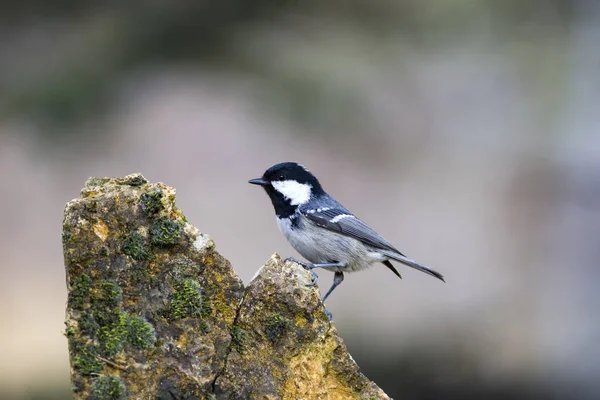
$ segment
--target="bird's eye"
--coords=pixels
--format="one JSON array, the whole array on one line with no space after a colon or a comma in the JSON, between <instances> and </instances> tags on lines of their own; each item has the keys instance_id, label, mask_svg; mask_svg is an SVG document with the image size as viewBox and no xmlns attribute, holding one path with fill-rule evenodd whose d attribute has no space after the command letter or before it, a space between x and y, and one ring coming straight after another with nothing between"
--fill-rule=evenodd
<instances>
[{"instance_id":1,"label":"bird's eye","mask_svg":"<svg viewBox=\"0 0 600 400\"><path fill-rule=\"evenodd\" d=\"M278 177L279 182L280 181L282 181L286 180L286 176L284 174L280 174Z\"/></svg>"}]
</instances>

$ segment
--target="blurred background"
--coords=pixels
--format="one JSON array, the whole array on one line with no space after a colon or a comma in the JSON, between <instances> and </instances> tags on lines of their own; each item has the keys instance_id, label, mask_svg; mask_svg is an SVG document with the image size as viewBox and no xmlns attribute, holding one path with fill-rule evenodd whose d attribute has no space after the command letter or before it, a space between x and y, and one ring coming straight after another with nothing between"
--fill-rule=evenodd
<instances>
[{"instance_id":1,"label":"blurred background","mask_svg":"<svg viewBox=\"0 0 600 400\"><path fill-rule=\"evenodd\" d=\"M364 373L397 399L469 399L600 398L600 362L600 268L600 2L593 0L413 0L253 1L148 1L112 2L27 0L3 5L0 30L0 399L70 398L67 340L62 336L66 292L61 243L62 212L66 202L77 196L88 176L120 176L139 171L152 181L161 181L178 189L178 205L200 230L211 235L246 283L273 251L289 257L297 255L278 232L270 202L261 190L245 183L279 161L299 161L311 169L334 196L408 255L444 273L447 284L401 266L402 281L382 266L348 277L328 303L340 332ZM320 272L322 291L329 287L333 275Z\"/></svg>"}]
</instances>

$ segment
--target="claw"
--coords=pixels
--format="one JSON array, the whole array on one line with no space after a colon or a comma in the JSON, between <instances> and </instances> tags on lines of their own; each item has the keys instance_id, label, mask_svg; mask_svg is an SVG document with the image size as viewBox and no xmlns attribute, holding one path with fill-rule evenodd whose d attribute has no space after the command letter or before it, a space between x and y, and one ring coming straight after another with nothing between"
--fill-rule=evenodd
<instances>
[{"instance_id":1,"label":"claw","mask_svg":"<svg viewBox=\"0 0 600 400\"><path fill-rule=\"evenodd\" d=\"M285 261L291 261L296 263L302 266L306 269L309 270L311 269L311 265L297 259L293 257L289 257L284 260Z\"/></svg>"},{"instance_id":2,"label":"claw","mask_svg":"<svg viewBox=\"0 0 600 400\"><path fill-rule=\"evenodd\" d=\"M325 313L328 317L331 322L332 319L332 313L326 309L324 311Z\"/></svg>"},{"instance_id":3,"label":"claw","mask_svg":"<svg viewBox=\"0 0 600 400\"><path fill-rule=\"evenodd\" d=\"M312 277L311 283L306 285L306 286L310 287L315 286L317 282L319 277L318 276L312 269L309 269L310 275L311 273L311 279Z\"/></svg>"}]
</instances>

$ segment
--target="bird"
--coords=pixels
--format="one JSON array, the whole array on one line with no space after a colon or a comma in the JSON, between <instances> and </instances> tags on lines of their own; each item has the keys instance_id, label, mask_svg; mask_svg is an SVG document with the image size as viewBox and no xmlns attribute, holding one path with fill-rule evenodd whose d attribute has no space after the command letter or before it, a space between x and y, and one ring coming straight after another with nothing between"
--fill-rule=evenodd
<instances>
[{"instance_id":1,"label":"bird","mask_svg":"<svg viewBox=\"0 0 600 400\"><path fill-rule=\"evenodd\" d=\"M444 277L438 272L407 257L374 230L348 210L325 191L317 178L304 165L294 162L284 162L275 165L266 170L262 177L249 180L248 183L262 186L271 200L276 216L279 229L291 245L308 263L291 257L285 259L296 262L310 271L313 278L312 285L316 284L318 277L313 270L319 268L334 272L333 284L322 298L323 303L344 280L344 273L364 270L377 263L381 263L391 270L398 277L403 278L390 261L396 261L432 276L444 282Z\"/></svg>"}]
</instances>

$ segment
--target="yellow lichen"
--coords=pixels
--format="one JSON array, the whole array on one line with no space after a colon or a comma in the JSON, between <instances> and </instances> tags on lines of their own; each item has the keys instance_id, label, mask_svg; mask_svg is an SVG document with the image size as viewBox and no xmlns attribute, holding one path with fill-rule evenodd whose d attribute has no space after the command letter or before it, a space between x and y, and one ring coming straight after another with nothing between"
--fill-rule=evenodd
<instances>
[{"instance_id":1,"label":"yellow lichen","mask_svg":"<svg viewBox=\"0 0 600 400\"><path fill-rule=\"evenodd\" d=\"M96 235L97 236L103 241L105 241L108 236L109 230L108 226L107 225L104 221L100 220L97 221L97 222L93 224L93 230Z\"/></svg>"},{"instance_id":2,"label":"yellow lichen","mask_svg":"<svg viewBox=\"0 0 600 400\"><path fill-rule=\"evenodd\" d=\"M329 332L324 342L318 341L313 342L306 346L288 361L288 370L291 372L284 383L283 398L286 399L309 398L330 399L359 399L358 394L354 393L352 389L340 381L335 374L328 373L327 368L328 364L331 360L335 349L339 344ZM314 382L324 382L320 385L315 385Z\"/></svg>"},{"instance_id":3,"label":"yellow lichen","mask_svg":"<svg viewBox=\"0 0 600 400\"><path fill-rule=\"evenodd\" d=\"M184 350L186 346L188 341L188 337L186 332L184 331L175 341L175 342L179 348Z\"/></svg>"},{"instance_id":4,"label":"yellow lichen","mask_svg":"<svg viewBox=\"0 0 600 400\"><path fill-rule=\"evenodd\" d=\"M295 319L296 325L303 328L304 327L305 327L308 321L304 315L304 313L302 312L300 312L296 314Z\"/></svg>"}]
</instances>

